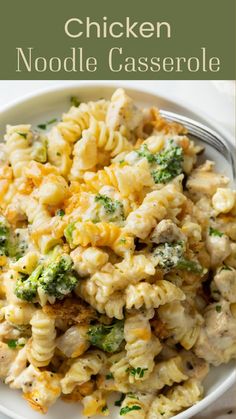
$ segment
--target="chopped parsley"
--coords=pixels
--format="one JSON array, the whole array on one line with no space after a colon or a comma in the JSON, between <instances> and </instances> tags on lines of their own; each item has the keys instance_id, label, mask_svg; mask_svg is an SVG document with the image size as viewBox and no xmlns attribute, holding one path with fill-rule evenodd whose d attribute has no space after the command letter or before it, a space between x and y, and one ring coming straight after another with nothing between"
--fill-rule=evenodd
<instances>
[{"instance_id":1,"label":"chopped parsley","mask_svg":"<svg viewBox=\"0 0 236 419\"><path fill-rule=\"evenodd\" d=\"M110 373L106 375L106 379L109 380L114 378L113 374L111 373Z\"/></svg>"},{"instance_id":2,"label":"chopped parsley","mask_svg":"<svg viewBox=\"0 0 236 419\"><path fill-rule=\"evenodd\" d=\"M94 224L96 224L100 222L101 221L99 217L97 215L97 217L91 220Z\"/></svg>"},{"instance_id":3,"label":"chopped parsley","mask_svg":"<svg viewBox=\"0 0 236 419\"><path fill-rule=\"evenodd\" d=\"M216 305L215 308L218 313L220 313L222 309L223 308L219 305Z\"/></svg>"},{"instance_id":4,"label":"chopped parsley","mask_svg":"<svg viewBox=\"0 0 236 419\"><path fill-rule=\"evenodd\" d=\"M115 401L114 405L120 407L122 403L126 396L125 394L121 394L121 396L119 400Z\"/></svg>"},{"instance_id":5,"label":"chopped parsley","mask_svg":"<svg viewBox=\"0 0 236 419\"><path fill-rule=\"evenodd\" d=\"M57 122L57 118L53 118L55 119L52 119L48 121L45 123L44 123L37 125L37 127L43 130L46 130L48 125L50 125L56 122Z\"/></svg>"},{"instance_id":6,"label":"chopped parsley","mask_svg":"<svg viewBox=\"0 0 236 419\"><path fill-rule=\"evenodd\" d=\"M102 412L106 412L108 410L108 406L106 405L104 406L103 406L101 410Z\"/></svg>"},{"instance_id":7,"label":"chopped parsley","mask_svg":"<svg viewBox=\"0 0 236 419\"><path fill-rule=\"evenodd\" d=\"M7 341L7 344L9 348L14 349L22 347L24 347L25 343L18 341L18 339L11 339Z\"/></svg>"},{"instance_id":8,"label":"chopped parsley","mask_svg":"<svg viewBox=\"0 0 236 419\"><path fill-rule=\"evenodd\" d=\"M223 233L218 230L211 227L209 227L209 234L210 236L221 237L223 236Z\"/></svg>"},{"instance_id":9,"label":"chopped parsley","mask_svg":"<svg viewBox=\"0 0 236 419\"><path fill-rule=\"evenodd\" d=\"M233 269L227 265L225 264L221 267L220 272L224 270L228 271L232 271Z\"/></svg>"},{"instance_id":10,"label":"chopped parsley","mask_svg":"<svg viewBox=\"0 0 236 419\"><path fill-rule=\"evenodd\" d=\"M78 107L79 106L81 102L79 100L76 96L71 96L70 101L71 105L75 107Z\"/></svg>"},{"instance_id":11,"label":"chopped parsley","mask_svg":"<svg viewBox=\"0 0 236 419\"><path fill-rule=\"evenodd\" d=\"M135 377L136 376L140 378L143 378L144 376L145 371L149 370L147 369L149 368L144 368L139 367L135 368L128 368L127 371L131 375Z\"/></svg>"},{"instance_id":12,"label":"chopped parsley","mask_svg":"<svg viewBox=\"0 0 236 419\"><path fill-rule=\"evenodd\" d=\"M59 217L63 217L65 215L65 211L63 209L59 209L56 211L56 215L61 216Z\"/></svg>"},{"instance_id":13,"label":"chopped parsley","mask_svg":"<svg viewBox=\"0 0 236 419\"><path fill-rule=\"evenodd\" d=\"M17 132L17 134L21 136L25 139L27 139L27 135L29 134L25 133Z\"/></svg>"},{"instance_id":14,"label":"chopped parsley","mask_svg":"<svg viewBox=\"0 0 236 419\"><path fill-rule=\"evenodd\" d=\"M7 344L9 348L14 349L17 347L17 341L19 340L15 339L11 339L7 341Z\"/></svg>"},{"instance_id":15,"label":"chopped parsley","mask_svg":"<svg viewBox=\"0 0 236 419\"><path fill-rule=\"evenodd\" d=\"M121 417L123 415L125 415L130 412L133 411L141 410L141 407L137 405L132 405L134 406L126 406L122 408L121 408L120 413Z\"/></svg>"},{"instance_id":16,"label":"chopped parsley","mask_svg":"<svg viewBox=\"0 0 236 419\"><path fill-rule=\"evenodd\" d=\"M135 399L139 400L139 397L133 393L132 392L128 392L127 395L129 398Z\"/></svg>"}]
</instances>

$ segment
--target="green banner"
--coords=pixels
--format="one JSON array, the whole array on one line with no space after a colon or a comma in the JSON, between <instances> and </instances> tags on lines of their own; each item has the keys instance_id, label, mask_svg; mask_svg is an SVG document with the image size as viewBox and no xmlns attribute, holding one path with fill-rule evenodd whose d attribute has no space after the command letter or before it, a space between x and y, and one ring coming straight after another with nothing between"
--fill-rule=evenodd
<instances>
[{"instance_id":1,"label":"green banner","mask_svg":"<svg viewBox=\"0 0 236 419\"><path fill-rule=\"evenodd\" d=\"M235 19L235 0L116 0L66 0L2 0L0 7L0 52L1 56L0 79L17 79L21 80L26 79L141 79L235 79L236 48Z\"/></svg>"}]
</instances>

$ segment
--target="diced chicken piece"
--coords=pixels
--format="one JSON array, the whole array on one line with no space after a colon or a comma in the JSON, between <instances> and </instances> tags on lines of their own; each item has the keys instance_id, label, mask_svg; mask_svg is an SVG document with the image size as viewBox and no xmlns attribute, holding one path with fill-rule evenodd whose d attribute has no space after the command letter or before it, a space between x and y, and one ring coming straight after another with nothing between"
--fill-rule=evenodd
<instances>
[{"instance_id":1,"label":"diced chicken piece","mask_svg":"<svg viewBox=\"0 0 236 419\"><path fill-rule=\"evenodd\" d=\"M57 348L69 358L74 358L79 356L83 354L87 350L90 345L88 338L88 325L75 325L66 330L67 331L56 340L56 344Z\"/></svg>"},{"instance_id":2,"label":"diced chicken piece","mask_svg":"<svg viewBox=\"0 0 236 419\"><path fill-rule=\"evenodd\" d=\"M236 270L236 243L232 243L230 244L231 252L229 256L225 261L225 263L231 267L235 268Z\"/></svg>"},{"instance_id":3,"label":"diced chicken piece","mask_svg":"<svg viewBox=\"0 0 236 419\"><path fill-rule=\"evenodd\" d=\"M233 241L236 241L236 217L226 214L228 215L221 215L217 217L217 225L221 231L228 235Z\"/></svg>"},{"instance_id":4,"label":"diced chicken piece","mask_svg":"<svg viewBox=\"0 0 236 419\"><path fill-rule=\"evenodd\" d=\"M49 371L41 371L37 368L31 365L24 370L14 381L9 387L17 389L22 389L24 394L24 398L28 401L32 408L42 413L46 413L49 407L60 397L61 391L60 381L61 377L57 374L55 374Z\"/></svg>"},{"instance_id":5,"label":"diced chicken piece","mask_svg":"<svg viewBox=\"0 0 236 419\"><path fill-rule=\"evenodd\" d=\"M0 323L0 340L1 338L8 339L15 339L19 338L20 334L20 331L7 321L4 321ZM8 306L7 306L3 308L4 314L5 316L6 314L6 310Z\"/></svg>"},{"instance_id":6,"label":"diced chicken piece","mask_svg":"<svg viewBox=\"0 0 236 419\"><path fill-rule=\"evenodd\" d=\"M200 166L194 170L188 180L186 185L188 189L191 193L196 193L205 194L211 196L216 192L218 188L221 188L225 186L229 183L229 178L221 174L213 172L214 164L213 162L207 160L202 166Z\"/></svg>"},{"instance_id":7,"label":"diced chicken piece","mask_svg":"<svg viewBox=\"0 0 236 419\"><path fill-rule=\"evenodd\" d=\"M236 203L236 191L233 190L228 188L218 188L215 194L213 195L212 200L212 205L216 212L216 214L223 213L227 213L231 211L235 205Z\"/></svg>"},{"instance_id":8,"label":"diced chicken piece","mask_svg":"<svg viewBox=\"0 0 236 419\"><path fill-rule=\"evenodd\" d=\"M17 350L10 349L6 343L0 342L0 378L4 378L5 379L8 374L8 372L17 355Z\"/></svg>"},{"instance_id":9,"label":"diced chicken piece","mask_svg":"<svg viewBox=\"0 0 236 419\"><path fill-rule=\"evenodd\" d=\"M220 236L210 235L208 234L206 238L206 247L211 257L211 262L212 266L214 266L221 265L224 260L229 256L231 252L230 243L228 236L224 235Z\"/></svg>"},{"instance_id":10,"label":"diced chicken piece","mask_svg":"<svg viewBox=\"0 0 236 419\"><path fill-rule=\"evenodd\" d=\"M197 356L204 359L211 364L217 366L222 363L226 363L230 361L230 359L236 358L236 318L234 318L231 311L229 302L222 300L219 302L209 305L205 313L205 326L201 329L200 334L194 348L194 351Z\"/></svg>"},{"instance_id":11,"label":"diced chicken piece","mask_svg":"<svg viewBox=\"0 0 236 419\"><path fill-rule=\"evenodd\" d=\"M115 130L119 130L123 126L130 130L134 130L140 123L143 117L142 113L134 104L132 99L125 93L124 89L120 88L114 92L112 96L111 101L108 108L106 119L106 123L109 128Z\"/></svg>"},{"instance_id":12,"label":"diced chicken piece","mask_svg":"<svg viewBox=\"0 0 236 419\"><path fill-rule=\"evenodd\" d=\"M184 366L184 373L190 378L194 378L200 381L201 381L205 378L209 371L209 365L205 360L198 358L195 354L190 351L188 351L182 350L180 354L181 354L181 358Z\"/></svg>"},{"instance_id":13,"label":"diced chicken piece","mask_svg":"<svg viewBox=\"0 0 236 419\"><path fill-rule=\"evenodd\" d=\"M168 219L166 220L162 220L155 228L153 232L150 240L157 244L162 243L167 243L165 242L171 243L173 242L186 240L185 236L177 226L177 225L172 222L172 221Z\"/></svg>"},{"instance_id":14,"label":"diced chicken piece","mask_svg":"<svg viewBox=\"0 0 236 419\"><path fill-rule=\"evenodd\" d=\"M9 370L6 380L5 379L6 384L11 384L23 371L26 367L28 359L27 356L27 345L26 345L21 349L20 349Z\"/></svg>"},{"instance_id":15,"label":"diced chicken piece","mask_svg":"<svg viewBox=\"0 0 236 419\"><path fill-rule=\"evenodd\" d=\"M232 303L236 303L236 270L230 267L225 266L220 268L214 278L213 282L214 290L216 286L216 288L220 293L223 298Z\"/></svg>"}]
</instances>

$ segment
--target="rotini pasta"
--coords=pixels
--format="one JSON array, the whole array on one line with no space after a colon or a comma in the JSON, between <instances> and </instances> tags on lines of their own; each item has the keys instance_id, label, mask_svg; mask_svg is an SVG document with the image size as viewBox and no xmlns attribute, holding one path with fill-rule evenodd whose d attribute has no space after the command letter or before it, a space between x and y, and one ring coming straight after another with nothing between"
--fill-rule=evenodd
<instances>
[{"instance_id":1,"label":"rotini pasta","mask_svg":"<svg viewBox=\"0 0 236 419\"><path fill-rule=\"evenodd\" d=\"M202 388L201 384L193 380L189 380L182 385L174 387L174 388L168 391L166 396L161 395L154 399L151 405L147 418L150 419L160 419L164 417L166 419L170 418L178 412L185 408L190 406L194 404L201 399L202 393Z\"/></svg>"},{"instance_id":2,"label":"rotini pasta","mask_svg":"<svg viewBox=\"0 0 236 419\"><path fill-rule=\"evenodd\" d=\"M150 192L145 198L143 202L138 209L131 213L128 217L126 223L126 231L144 240L149 234L152 229L156 226L157 222L161 220L167 216L167 214L169 218L171 215L175 216L181 211L181 207L185 202L186 199L184 195L178 191L178 189L173 185L167 185L162 189L158 191Z\"/></svg>"},{"instance_id":3,"label":"rotini pasta","mask_svg":"<svg viewBox=\"0 0 236 419\"><path fill-rule=\"evenodd\" d=\"M185 296L181 289L177 287L173 284L167 281L163 280L158 280L155 284L151 284L144 282L134 285L129 285L126 289L126 308L129 309L133 308L138 309L144 307L147 309L153 308L157 308L161 305L163 305L175 300L184 300Z\"/></svg>"},{"instance_id":4,"label":"rotini pasta","mask_svg":"<svg viewBox=\"0 0 236 419\"><path fill-rule=\"evenodd\" d=\"M105 355L99 351L92 351L85 354L87 355L83 355L79 358L74 361L65 375L65 377L61 380L62 392L66 394L70 393L74 389L76 385L82 384L90 380L91 376L97 374L101 369L105 359Z\"/></svg>"},{"instance_id":5,"label":"rotini pasta","mask_svg":"<svg viewBox=\"0 0 236 419\"><path fill-rule=\"evenodd\" d=\"M28 124L8 126L0 151L0 379L12 389L20 389L32 408L44 414L60 396L64 401L82 402L84 416L110 415L111 407L108 396L113 392L121 392L121 398L116 401L120 417L142 419L169 418L199 401L203 394L202 382L211 365L217 366L236 358L236 191L230 189L228 177L214 171L214 162L207 161L199 166L198 155L204 148L194 143L183 126L166 120L156 108L138 109L123 89L118 89L109 100L103 99L82 103L73 96L70 109L61 116L35 128Z\"/></svg>"},{"instance_id":6,"label":"rotini pasta","mask_svg":"<svg viewBox=\"0 0 236 419\"><path fill-rule=\"evenodd\" d=\"M132 315L125 320L124 331L124 335L126 342L125 348L127 352L127 358L130 365L130 373L129 380L132 382L136 380L146 380L148 376L150 376L155 364L154 359L158 354L161 350L162 347L158 338L152 335L149 320L153 315L152 310L144 315L140 313Z\"/></svg>"},{"instance_id":7,"label":"rotini pasta","mask_svg":"<svg viewBox=\"0 0 236 419\"><path fill-rule=\"evenodd\" d=\"M32 365L38 367L47 366L50 362L53 356L56 344L55 343L56 332L55 329L55 321L51 318L41 311L37 311L34 315L30 322L32 329L32 340L29 344L28 353L28 358Z\"/></svg>"}]
</instances>

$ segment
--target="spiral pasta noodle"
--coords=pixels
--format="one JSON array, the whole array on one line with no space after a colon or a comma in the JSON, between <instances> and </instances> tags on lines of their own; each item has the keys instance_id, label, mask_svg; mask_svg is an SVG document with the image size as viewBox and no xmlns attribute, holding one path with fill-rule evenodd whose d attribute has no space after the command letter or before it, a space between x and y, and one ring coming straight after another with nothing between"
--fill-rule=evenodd
<instances>
[{"instance_id":1,"label":"spiral pasta noodle","mask_svg":"<svg viewBox=\"0 0 236 419\"><path fill-rule=\"evenodd\" d=\"M30 361L34 366L38 367L47 366L50 362L53 356L55 348L55 340L56 336L55 325L55 320L51 318L41 311L37 311L34 315L30 322L32 329L32 340L28 352L28 357Z\"/></svg>"},{"instance_id":2,"label":"spiral pasta noodle","mask_svg":"<svg viewBox=\"0 0 236 419\"><path fill-rule=\"evenodd\" d=\"M202 387L200 383L196 381L192 380L188 380L182 385L177 386L167 392L166 396L161 395L155 398L151 405L147 418L150 419L163 418L163 417L167 419L172 417L176 413L180 411L184 408L188 407L194 404L201 399L202 393Z\"/></svg>"},{"instance_id":3,"label":"spiral pasta noodle","mask_svg":"<svg viewBox=\"0 0 236 419\"><path fill-rule=\"evenodd\" d=\"M74 361L65 376L61 381L62 391L65 395L66 394L70 393L76 385L82 384L90 380L91 376L97 374L100 370L103 364L105 355L99 351L92 351L84 355Z\"/></svg>"},{"instance_id":4,"label":"spiral pasta noodle","mask_svg":"<svg viewBox=\"0 0 236 419\"><path fill-rule=\"evenodd\" d=\"M174 300L182 300L185 298L184 294L181 289L177 287L173 284L167 281L163 280L158 280L156 284L151 284L143 282L133 285L132 284L127 287L125 292L126 294L126 308L129 309L133 308L138 309L143 306L147 309L153 308L157 308L161 305L166 304Z\"/></svg>"},{"instance_id":5,"label":"spiral pasta noodle","mask_svg":"<svg viewBox=\"0 0 236 419\"><path fill-rule=\"evenodd\" d=\"M71 107L60 117L38 125L36 131L30 124L8 125L0 153L0 380L13 389L20 389L29 406L44 414L59 397L66 401L81 402L86 416L111 414L107 399L112 392L122 392L115 404L120 409L116 416L132 419L170 418L197 402L203 395L202 382L211 365L218 366L236 358L236 192L230 188L229 178L215 171L214 162L206 160L202 165L197 156L204 148L194 143L183 126L166 120L155 107L140 110L123 89L117 89L111 98L84 102L74 96L70 99Z\"/></svg>"}]
</instances>

